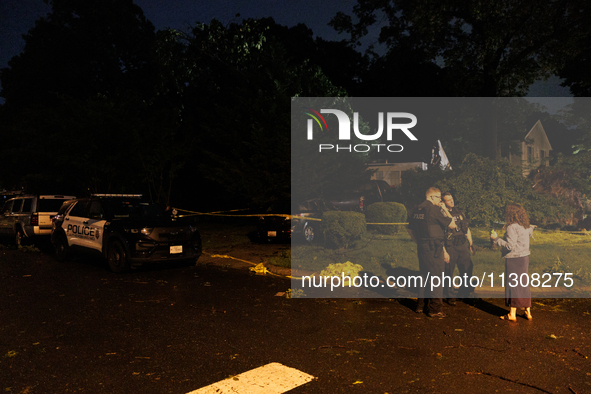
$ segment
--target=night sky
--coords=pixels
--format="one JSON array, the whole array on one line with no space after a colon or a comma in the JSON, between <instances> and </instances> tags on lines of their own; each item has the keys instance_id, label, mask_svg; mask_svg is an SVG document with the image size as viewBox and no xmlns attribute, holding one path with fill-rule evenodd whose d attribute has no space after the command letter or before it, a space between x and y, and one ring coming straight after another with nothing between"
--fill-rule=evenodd
<instances>
[{"instance_id":1,"label":"night sky","mask_svg":"<svg viewBox=\"0 0 591 394\"><path fill-rule=\"evenodd\" d=\"M304 22L315 34L329 40L344 40L327 24L339 10L351 13L356 0L326 0L321 3L313 0L265 0L261 1L243 0L136 0L133 2L141 7L145 15L155 26L157 30L172 28L186 30L199 22L207 23L214 18L225 24L234 21L239 22L243 19L252 18L273 17L277 23L290 27ZM21 36L34 26L35 20L46 15L52 9L42 0L0 0L0 68L6 67L9 60L24 49L24 41ZM241 14L238 19L235 14Z\"/></svg>"},{"instance_id":2,"label":"night sky","mask_svg":"<svg viewBox=\"0 0 591 394\"><path fill-rule=\"evenodd\" d=\"M214 18L225 24L234 21L240 22L242 19L249 18L273 17L276 22L289 27L302 23L306 24L316 35L328 40L340 40L347 37L340 36L327 24L339 10L351 15L356 0L326 0L320 3L314 0L265 0L261 1L243 0L135 0L134 2L141 7L145 15L155 26L157 30L168 28L186 30L197 22L208 22ZM21 36L34 26L35 20L46 15L51 9L41 0L0 0L0 68L6 67L9 60L24 49L24 41ZM532 86L529 97L561 97L570 96L568 89L560 87L557 78L544 83L537 83ZM236 18L236 13L241 16Z\"/></svg>"}]
</instances>

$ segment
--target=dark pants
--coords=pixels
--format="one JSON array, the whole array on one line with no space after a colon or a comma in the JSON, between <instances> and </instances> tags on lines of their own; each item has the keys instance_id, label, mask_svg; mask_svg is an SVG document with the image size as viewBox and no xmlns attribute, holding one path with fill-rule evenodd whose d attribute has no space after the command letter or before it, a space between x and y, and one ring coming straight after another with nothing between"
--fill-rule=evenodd
<instances>
[{"instance_id":1,"label":"dark pants","mask_svg":"<svg viewBox=\"0 0 591 394\"><path fill-rule=\"evenodd\" d=\"M466 241L463 245L457 241L455 245L446 246L446 250L450 256L450 261L446 264L445 271L445 275L452 277L452 286L446 286L444 290L445 297L450 301L455 300L456 296L454 293L453 282L454 271L456 266L458 267L459 275L462 279L462 285L458 290L457 298L470 298L474 291L474 287L470 285L470 279L473 273L473 265L468 244Z\"/></svg>"},{"instance_id":2,"label":"dark pants","mask_svg":"<svg viewBox=\"0 0 591 394\"><path fill-rule=\"evenodd\" d=\"M442 245L438 246L432 242L419 242L417 246L417 252L421 274L423 278L423 288L419 288L419 306L424 297L429 299L426 308L428 313L436 313L441 312L442 308L443 287L441 285L436 287L431 290L431 277L436 276L441 277L444 272L445 266Z\"/></svg>"}]
</instances>

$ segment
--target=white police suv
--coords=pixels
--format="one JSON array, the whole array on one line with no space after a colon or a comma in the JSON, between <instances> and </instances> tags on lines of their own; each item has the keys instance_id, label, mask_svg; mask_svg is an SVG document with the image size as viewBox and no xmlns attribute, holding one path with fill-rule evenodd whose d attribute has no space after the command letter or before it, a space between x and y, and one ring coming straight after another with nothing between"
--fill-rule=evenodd
<instances>
[{"instance_id":1,"label":"white police suv","mask_svg":"<svg viewBox=\"0 0 591 394\"><path fill-rule=\"evenodd\" d=\"M56 217L51 237L56 253L56 257L60 262L68 259L73 252L102 254L107 260L109 267L113 272L123 272L148 262L166 262L178 260L197 260L201 254L201 237L196 228L188 223L177 220L164 210L161 205L142 199L140 195L112 194L96 194L91 197L73 200L64 205Z\"/></svg>"}]
</instances>

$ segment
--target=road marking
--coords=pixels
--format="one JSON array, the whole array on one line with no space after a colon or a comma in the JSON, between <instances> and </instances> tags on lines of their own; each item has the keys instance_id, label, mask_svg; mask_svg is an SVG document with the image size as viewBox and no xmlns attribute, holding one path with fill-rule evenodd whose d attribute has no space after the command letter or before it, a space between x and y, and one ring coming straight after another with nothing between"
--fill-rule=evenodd
<instances>
[{"instance_id":1,"label":"road marking","mask_svg":"<svg viewBox=\"0 0 591 394\"><path fill-rule=\"evenodd\" d=\"M186 394L225 394L229 393L236 394L280 394L286 392L311 381L316 378L294 368L287 367L279 363L271 363L266 365L226 379Z\"/></svg>"}]
</instances>

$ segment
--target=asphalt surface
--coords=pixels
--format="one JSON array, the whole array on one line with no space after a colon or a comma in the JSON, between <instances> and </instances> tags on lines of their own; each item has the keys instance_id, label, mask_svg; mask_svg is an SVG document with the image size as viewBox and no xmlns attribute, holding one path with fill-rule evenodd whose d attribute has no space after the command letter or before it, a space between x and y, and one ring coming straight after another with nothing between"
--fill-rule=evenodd
<instances>
[{"instance_id":1,"label":"asphalt surface","mask_svg":"<svg viewBox=\"0 0 591 394\"><path fill-rule=\"evenodd\" d=\"M473 393L515 392L520 393L591 393L591 303L589 299L533 299L533 322L520 317L515 324L498 319L506 310L501 299L485 299L473 307L460 302L457 307L445 306L446 319L433 319L414 313L413 299L290 299L276 295L291 288L289 279L270 275L255 275L237 260L204 258L196 265L149 266L123 275L111 274L100 260L79 259L59 264L49 254L2 249L0 253L0 392L13 393L186 393L275 361L314 376L315 380L289 392L294 393Z\"/></svg>"}]
</instances>

